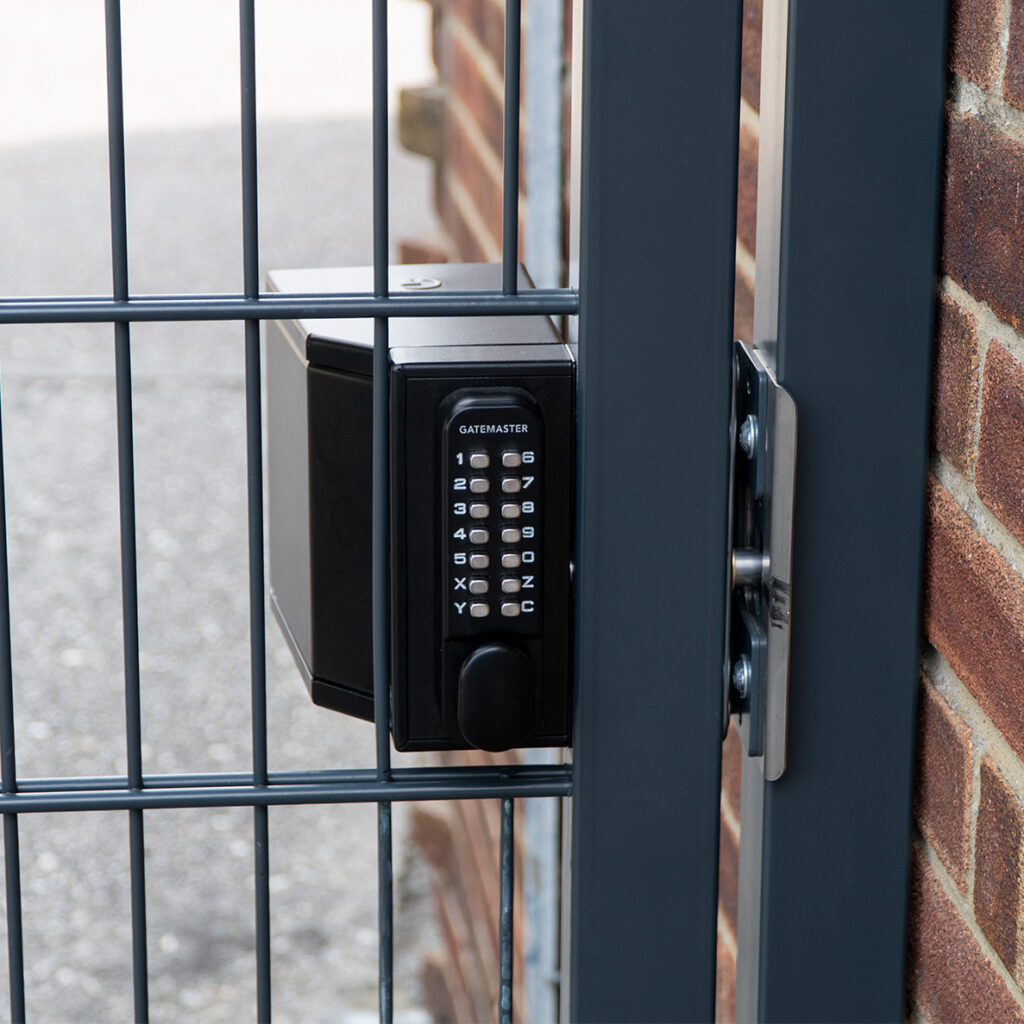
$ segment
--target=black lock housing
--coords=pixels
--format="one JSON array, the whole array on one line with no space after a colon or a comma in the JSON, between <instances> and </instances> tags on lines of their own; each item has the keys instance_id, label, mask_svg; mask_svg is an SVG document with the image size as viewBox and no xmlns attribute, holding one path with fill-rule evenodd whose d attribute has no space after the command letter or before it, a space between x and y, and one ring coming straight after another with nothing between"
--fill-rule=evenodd
<instances>
[{"instance_id":1,"label":"black lock housing","mask_svg":"<svg viewBox=\"0 0 1024 1024\"><path fill-rule=\"evenodd\" d=\"M561 746L570 743L572 602L570 570L572 528L575 369L572 355L547 316L391 318L389 367L391 520L389 524L393 740L399 750ZM316 704L369 720L373 718L371 624L372 319L268 321L266 333L270 586L271 605ZM389 286L393 292L498 290L501 268L487 263L392 267ZM372 268L272 271L269 289L293 293L372 292ZM532 287L520 269L520 289Z\"/></svg>"}]
</instances>

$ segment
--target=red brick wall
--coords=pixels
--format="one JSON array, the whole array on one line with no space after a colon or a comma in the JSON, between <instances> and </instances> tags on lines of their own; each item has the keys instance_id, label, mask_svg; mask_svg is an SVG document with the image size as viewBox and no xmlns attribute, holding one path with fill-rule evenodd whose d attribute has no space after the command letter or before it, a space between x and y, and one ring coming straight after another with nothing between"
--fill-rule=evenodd
<instances>
[{"instance_id":1,"label":"red brick wall","mask_svg":"<svg viewBox=\"0 0 1024 1024\"><path fill-rule=\"evenodd\" d=\"M418 104L403 102L399 129L406 147L435 159L435 203L443 229L440 235L432 239L406 240L400 243L401 258L407 262L418 260L497 261L501 255L504 34L504 0L430 0L434 11L433 53L442 89L430 95L437 97L436 119L441 145L423 139L418 127L402 123L423 116ZM524 242L523 201L526 196L520 145L520 253ZM561 0L566 19L565 52L568 61L571 38L571 0ZM524 140L530 127L523 119L521 126ZM525 19L529 19L528 0L523 4ZM422 90L412 90L412 99Z\"/></svg>"},{"instance_id":2,"label":"red brick wall","mask_svg":"<svg viewBox=\"0 0 1024 1024\"><path fill-rule=\"evenodd\" d=\"M916 828L908 964L908 1013L918 1020L1024 1020L1024 905L1024 367L1024 0L955 0L951 3L950 80L934 376L933 421L915 811Z\"/></svg>"},{"instance_id":3,"label":"red brick wall","mask_svg":"<svg viewBox=\"0 0 1024 1024\"><path fill-rule=\"evenodd\" d=\"M435 914L442 948L427 956L422 974L425 1007L437 1022L474 1022L498 1019L500 884L499 862L500 834L500 806L497 800L418 804L413 811L413 838L433 869ZM522 882L516 885L513 915L513 1021L524 1020L524 976L523 967L525 920ZM496 765L506 759L480 751L464 754L452 753L439 755L442 764ZM514 870L516 879L523 879L523 856L517 842ZM517 801L515 829L518 839L523 829L522 801Z\"/></svg>"}]
</instances>

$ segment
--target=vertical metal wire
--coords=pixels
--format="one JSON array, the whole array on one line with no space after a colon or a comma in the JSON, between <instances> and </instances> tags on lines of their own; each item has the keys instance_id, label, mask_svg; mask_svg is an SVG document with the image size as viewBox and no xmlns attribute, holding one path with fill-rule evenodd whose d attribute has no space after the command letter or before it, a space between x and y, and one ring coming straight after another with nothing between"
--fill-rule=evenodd
<instances>
[{"instance_id":1,"label":"vertical metal wire","mask_svg":"<svg viewBox=\"0 0 1024 1024\"><path fill-rule=\"evenodd\" d=\"M2 427L0 423L0 773L3 795L13 795L17 789L9 585L9 573L6 520L5 481L3 460ZM17 814L5 814L3 818L6 902L11 1019L16 1022L25 1021L24 965L21 896L19 828Z\"/></svg>"},{"instance_id":2,"label":"vertical metal wire","mask_svg":"<svg viewBox=\"0 0 1024 1024\"><path fill-rule=\"evenodd\" d=\"M509 295L517 295L518 273L519 196L520 74L521 48L521 0L506 0L505 16L503 140L502 291ZM500 868L500 983L499 1020L504 1024L512 1024L514 850L514 800L505 798L501 805Z\"/></svg>"},{"instance_id":3,"label":"vertical metal wire","mask_svg":"<svg viewBox=\"0 0 1024 1024\"><path fill-rule=\"evenodd\" d=\"M115 323L115 357L119 490L127 768L129 788L142 789L141 716L133 440L130 329L126 321ZM105 0L109 176L113 299L125 302L129 295L120 0ZM144 835L142 810L130 810L129 814L134 1012L136 1021L148 1021L148 954L147 950Z\"/></svg>"},{"instance_id":4,"label":"vertical metal wire","mask_svg":"<svg viewBox=\"0 0 1024 1024\"><path fill-rule=\"evenodd\" d=\"M390 778L390 697L388 539L388 392L389 336L387 317L374 318L373 387L372 561L373 565L372 611L374 694L377 775L382 782ZM388 127L387 0L374 0L372 25L373 77L372 88L373 110L373 229L374 295L380 299L388 296L389 227L388 222ZM389 1024L393 1017L393 894L391 801L378 803L378 921L379 943L379 1008L381 1021Z\"/></svg>"},{"instance_id":5,"label":"vertical metal wire","mask_svg":"<svg viewBox=\"0 0 1024 1024\"><path fill-rule=\"evenodd\" d=\"M250 603L251 700L254 785L268 785L265 625L264 600L262 439L259 328L257 320L244 321L245 351ZM240 41L243 240L243 270L245 298L257 299L259 290L259 272L254 0L239 0ZM260 1023L271 1020L269 849L269 819L267 806L254 807L254 850L257 986L257 1013Z\"/></svg>"},{"instance_id":6,"label":"vertical metal wire","mask_svg":"<svg viewBox=\"0 0 1024 1024\"><path fill-rule=\"evenodd\" d=\"M504 294L517 295L519 204L519 138L520 114L521 0L506 0L505 24L504 79L503 151L502 278Z\"/></svg>"},{"instance_id":7,"label":"vertical metal wire","mask_svg":"<svg viewBox=\"0 0 1024 1024\"><path fill-rule=\"evenodd\" d=\"M513 939L514 895L514 798L504 798L501 803L500 866L500 920L499 924L500 976L499 1024L511 1024L513 1000Z\"/></svg>"}]
</instances>

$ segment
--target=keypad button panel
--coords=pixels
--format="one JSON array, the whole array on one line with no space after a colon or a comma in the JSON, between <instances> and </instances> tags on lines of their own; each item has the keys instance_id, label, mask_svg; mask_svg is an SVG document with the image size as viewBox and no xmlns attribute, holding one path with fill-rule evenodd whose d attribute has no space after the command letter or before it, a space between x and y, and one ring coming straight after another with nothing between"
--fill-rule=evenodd
<instances>
[{"instance_id":1,"label":"keypad button panel","mask_svg":"<svg viewBox=\"0 0 1024 1024\"><path fill-rule=\"evenodd\" d=\"M443 545L444 632L450 638L509 634L527 636L540 634L542 619L541 595L543 536L543 499L541 483L544 465L543 426L537 410L519 402L498 403L484 401L477 405L471 400L454 406L444 425L445 541ZM480 495L504 495L501 501L472 500ZM503 598L497 603L479 599L492 593Z\"/></svg>"}]
</instances>

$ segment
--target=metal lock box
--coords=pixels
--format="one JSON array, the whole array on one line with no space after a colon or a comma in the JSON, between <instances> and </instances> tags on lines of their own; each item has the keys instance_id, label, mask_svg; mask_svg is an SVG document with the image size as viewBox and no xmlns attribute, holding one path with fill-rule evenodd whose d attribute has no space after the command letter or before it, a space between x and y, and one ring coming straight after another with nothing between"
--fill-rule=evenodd
<instances>
[{"instance_id":1,"label":"metal lock box","mask_svg":"<svg viewBox=\"0 0 1024 1024\"><path fill-rule=\"evenodd\" d=\"M570 569L573 514L575 365L572 354L546 316L390 318L389 377L391 710L393 742L401 750L566 746L570 738L572 603ZM371 551L372 319L268 321L266 333L270 602L316 705L372 720ZM391 292L499 290L502 268L487 263L391 267ZM292 293L371 292L372 268L278 270L269 275L270 290ZM520 289L532 287L520 269Z\"/></svg>"}]
</instances>

